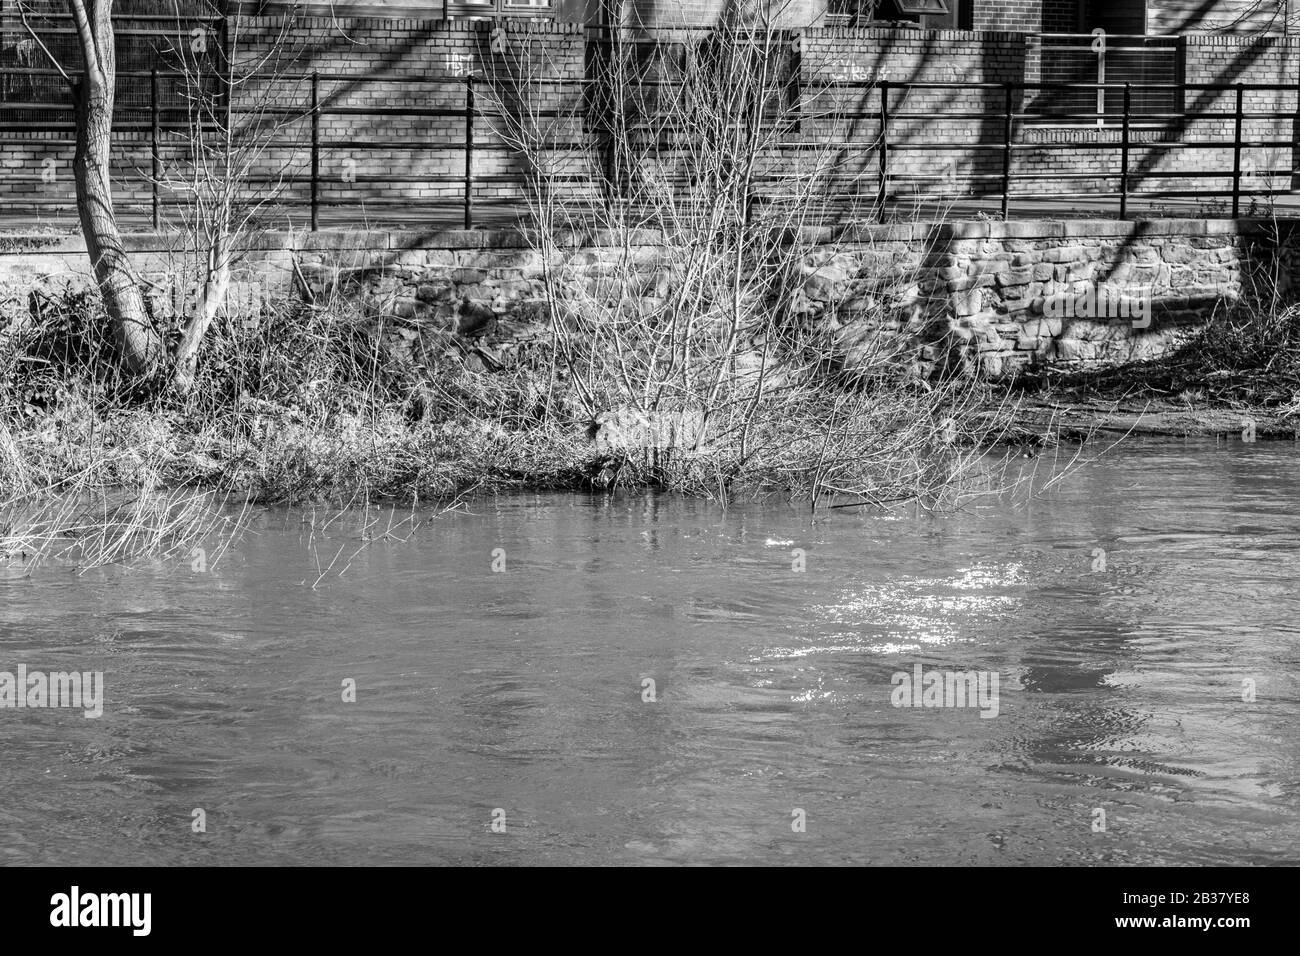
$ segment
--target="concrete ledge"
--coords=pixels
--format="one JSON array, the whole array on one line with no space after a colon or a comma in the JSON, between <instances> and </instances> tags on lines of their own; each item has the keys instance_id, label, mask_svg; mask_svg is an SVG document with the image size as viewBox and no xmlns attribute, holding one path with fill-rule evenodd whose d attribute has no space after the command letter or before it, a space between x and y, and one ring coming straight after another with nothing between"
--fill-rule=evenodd
<instances>
[{"instance_id":1,"label":"concrete ledge","mask_svg":"<svg viewBox=\"0 0 1300 956\"><path fill-rule=\"evenodd\" d=\"M443 18L429 15L435 11L427 7L411 6L385 6L360 3L335 5L310 2L302 5L273 3L269 12L257 15L250 12L256 6L247 2L231 12L247 24L264 25L279 30L288 16L294 16L297 25L333 34L345 34L349 31L383 30L415 32L489 33L500 21L496 19ZM585 27L580 23L557 21L548 17L513 16L506 18L508 32L559 35L582 35Z\"/></svg>"},{"instance_id":2,"label":"concrete ledge","mask_svg":"<svg viewBox=\"0 0 1300 956\"><path fill-rule=\"evenodd\" d=\"M828 243L861 243L894 242L931 244L953 240L1054 239L1100 238L1115 239L1257 235L1294 232L1300 225L1300 220L1245 218L1236 220L1166 219L1127 221L1100 219L1012 221L968 221L941 223L912 222L857 225L845 228L819 228L806 231L806 239ZM529 231L520 227L488 229L393 229L331 228L313 232L302 230L277 230L258 234L248 244L249 252L309 251L406 251L436 249L465 250L530 248L533 241ZM85 254L85 243L78 234L18 233L0 236L0 257L38 255ZM185 248L180 235L174 232L124 233L123 244L130 253L174 253ZM556 237L561 248L608 245L619 240L610 230L595 229L564 232ZM660 233L645 229L632 237L633 245L655 245L661 241Z\"/></svg>"},{"instance_id":3,"label":"concrete ledge","mask_svg":"<svg viewBox=\"0 0 1300 956\"><path fill-rule=\"evenodd\" d=\"M939 40L973 43L1019 43L1029 34L1023 32L950 30L926 30L917 28L880 26L869 27L823 26L790 28L789 32L812 40L823 39L839 39L860 40L875 39L913 41L921 42Z\"/></svg>"}]
</instances>

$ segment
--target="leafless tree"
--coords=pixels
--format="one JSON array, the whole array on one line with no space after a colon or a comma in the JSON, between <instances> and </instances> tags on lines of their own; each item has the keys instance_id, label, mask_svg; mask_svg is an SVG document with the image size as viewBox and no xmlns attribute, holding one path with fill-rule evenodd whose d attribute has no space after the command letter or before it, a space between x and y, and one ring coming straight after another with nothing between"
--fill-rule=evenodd
<instances>
[{"instance_id":1,"label":"leafless tree","mask_svg":"<svg viewBox=\"0 0 1300 956\"><path fill-rule=\"evenodd\" d=\"M156 370L164 356L163 343L147 309L142 286L124 247L114 209L111 175L112 130L117 79L116 40L112 19L113 0L65 0L76 32L77 61L65 63L49 49L39 30L32 24L30 0L18 0L17 11L28 34L68 84L74 109L76 140L73 166L78 213L94 276L116 336L124 368L132 374L149 374Z\"/></svg>"},{"instance_id":2,"label":"leafless tree","mask_svg":"<svg viewBox=\"0 0 1300 956\"><path fill-rule=\"evenodd\" d=\"M184 121L166 124L162 146L168 160L159 170L143 172L170 198L166 217L183 244L187 262L174 281L193 288L175 349L169 353L161 327L150 310L143 282L124 246L114 207L111 158L117 73L112 0L64 0L76 30L76 57L61 57L46 44L29 0L18 0L17 11L29 36L70 87L76 127L74 174L78 214L96 284L116 338L124 371L144 378L167 372L174 387L183 393L191 387L202 339L225 303L242 242L257 226L259 214L274 203L292 171L293 160L275 148L291 142L301 114L282 107L288 100L277 81L284 36L263 38L246 55L240 54L239 18L228 20L225 45L181 16L180 4L172 5L177 27L176 42L161 54L179 93L179 103L168 115L183 111Z\"/></svg>"},{"instance_id":3,"label":"leafless tree","mask_svg":"<svg viewBox=\"0 0 1300 956\"><path fill-rule=\"evenodd\" d=\"M265 226L301 163L296 147L304 136L301 80L290 79L286 67L295 61L285 55L290 20L282 21L275 36L262 38L244 48L241 19L233 18L226 23L226 46L213 54L204 38L195 36L180 44L172 55L185 111L185 125L171 130L163 142L173 160L157 172L158 187L178 201L169 206L167 220L186 247L179 287L196 291L188 301L173 356L172 382L179 392L190 390L203 337L227 301L234 269L251 237Z\"/></svg>"}]
</instances>

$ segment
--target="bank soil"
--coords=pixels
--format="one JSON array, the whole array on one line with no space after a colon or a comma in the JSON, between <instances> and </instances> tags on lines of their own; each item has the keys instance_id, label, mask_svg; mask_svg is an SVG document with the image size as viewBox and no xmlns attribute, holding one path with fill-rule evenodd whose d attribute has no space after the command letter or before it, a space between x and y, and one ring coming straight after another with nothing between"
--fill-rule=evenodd
<instances>
[{"instance_id":1,"label":"bank soil","mask_svg":"<svg viewBox=\"0 0 1300 956\"><path fill-rule=\"evenodd\" d=\"M1300 382L1293 391L1285 381L1262 370L1204 372L1190 366L1173 375L1167 362L1138 364L1100 372L1046 373L1026 376L995 391L997 405L985 414L1005 417L1007 406L1012 406L1014 425L1007 437L1014 441L1070 440L1127 435L1154 438L1206 437L1243 438L1250 435L1259 440L1300 439Z\"/></svg>"}]
</instances>

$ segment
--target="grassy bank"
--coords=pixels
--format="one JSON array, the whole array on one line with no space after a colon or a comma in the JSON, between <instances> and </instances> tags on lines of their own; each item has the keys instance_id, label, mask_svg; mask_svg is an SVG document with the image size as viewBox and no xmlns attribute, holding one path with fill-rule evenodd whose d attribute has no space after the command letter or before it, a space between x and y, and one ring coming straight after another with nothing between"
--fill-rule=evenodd
<instances>
[{"instance_id":1,"label":"grassy bank","mask_svg":"<svg viewBox=\"0 0 1300 956\"><path fill-rule=\"evenodd\" d=\"M0 352L0 483L10 503L105 489L197 489L265 504L393 498L419 501L508 488L656 488L721 498L773 494L796 500L939 501L979 471L979 453L971 445L991 430L973 416L986 396L969 382L917 383L898 375L848 379L805 336L767 344L762 368L733 369L699 392L715 402L642 415L630 404L620 355L558 358L556 336L543 332L488 368L474 344L453 336L422 338L398 321L375 316L337 300L322 306L297 305L220 323L210 332L193 390L182 396L160 384L122 380L93 296L47 301L5 324Z\"/></svg>"}]
</instances>

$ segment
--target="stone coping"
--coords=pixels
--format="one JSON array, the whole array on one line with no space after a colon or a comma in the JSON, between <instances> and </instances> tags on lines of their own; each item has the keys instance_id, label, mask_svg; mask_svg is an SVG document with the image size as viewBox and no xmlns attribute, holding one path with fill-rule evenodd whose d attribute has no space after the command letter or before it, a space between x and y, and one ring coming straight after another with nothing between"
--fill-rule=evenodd
<instances>
[{"instance_id":1,"label":"stone coping","mask_svg":"<svg viewBox=\"0 0 1300 956\"><path fill-rule=\"evenodd\" d=\"M954 240L1128 238L1254 234L1271 225L1288 230L1295 228L1300 219L1160 219L1129 221L1099 219L925 223L870 224L844 229L816 229L810 237L832 242L932 242ZM473 229L388 230L331 228L318 231L269 231L258 236L247 246L252 251L324 251L339 250L402 251L424 249L502 249L531 247L527 232L519 228ZM85 252L84 239L74 234L0 234L0 256ZM178 233L126 233L122 239L127 252L155 252L181 248ZM566 247L610 245L617 240L611 232L593 230L572 232L560 238ZM632 238L635 245L656 245L660 234L647 229Z\"/></svg>"}]
</instances>

